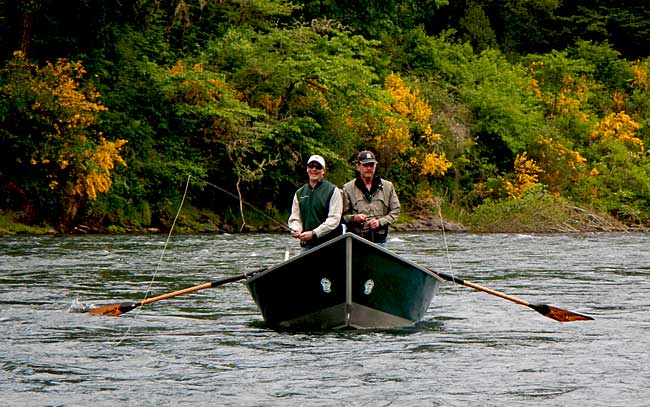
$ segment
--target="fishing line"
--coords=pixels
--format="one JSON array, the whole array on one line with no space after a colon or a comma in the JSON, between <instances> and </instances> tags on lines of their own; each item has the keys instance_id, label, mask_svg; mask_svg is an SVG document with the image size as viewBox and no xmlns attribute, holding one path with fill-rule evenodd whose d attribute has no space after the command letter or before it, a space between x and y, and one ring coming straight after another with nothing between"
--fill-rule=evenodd
<instances>
[{"instance_id":1,"label":"fishing line","mask_svg":"<svg viewBox=\"0 0 650 407\"><path fill-rule=\"evenodd\" d=\"M184 192L178 210L170 228L167 238L165 242L153 275L149 283L142 300L143 301L147 299L158 273L164 256L176 223L178 219L188 192L191 177L189 174L188 176ZM129 326L124 334L116 344L115 347L119 346L130 332L143 307L143 306L137 308L137 310Z\"/></svg>"},{"instance_id":2,"label":"fishing line","mask_svg":"<svg viewBox=\"0 0 650 407\"><path fill-rule=\"evenodd\" d=\"M188 193L189 187L193 175L188 175L183 195L175 217L171 226L152 277L148 285L143 298L141 302L148 298L159 271L173 232ZM208 185L239 200L250 208L272 221L280 225L285 229L288 230L288 226L265 213L253 205L245 201L236 195L210 182L199 178L193 177L198 181ZM140 306L137 310L128 328L115 346L119 346L124 340L130 332L137 318L144 307ZM288 259L290 255L290 250L287 246L284 256L284 260Z\"/></svg>"},{"instance_id":3,"label":"fishing line","mask_svg":"<svg viewBox=\"0 0 650 407\"><path fill-rule=\"evenodd\" d=\"M195 177L193 177L197 180L208 185L213 187L218 190L236 199L263 216L272 221L283 227L287 232L289 229L287 225L272 217L255 206L242 199L238 196L208 181Z\"/></svg>"},{"instance_id":4,"label":"fishing line","mask_svg":"<svg viewBox=\"0 0 650 407\"><path fill-rule=\"evenodd\" d=\"M283 223L267 214L260 209L227 190L224 189L206 180L195 177L193 177L197 180L215 188L216 189L236 199L263 216L281 226L286 231L290 231L290 230L287 224ZM289 259L291 252L290 248L287 246L285 250L284 259L285 261ZM187 177L189 181L191 175Z\"/></svg>"},{"instance_id":5,"label":"fishing line","mask_svg":"<svg viewBox=\"0 0 650 407\"><path fill-rule=\"evenodd\" d=\"M443 217L441 211L441 207L440 200L438 200L437 203L438 214L439 216L445 251L447 261L448 265L448 270L449 274L454 278L452 282L456 295L461 296L458 288L458 284L456 284L455 279L454 272L453 274L452 264L449 252L449 248L447 240Z\"/></svg>"}]
</instances>

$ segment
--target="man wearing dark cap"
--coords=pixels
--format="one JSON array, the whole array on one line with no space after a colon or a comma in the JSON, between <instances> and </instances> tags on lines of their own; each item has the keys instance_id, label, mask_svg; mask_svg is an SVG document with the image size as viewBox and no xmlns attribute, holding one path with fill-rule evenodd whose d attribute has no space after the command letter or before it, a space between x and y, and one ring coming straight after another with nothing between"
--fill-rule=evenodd
<instances>
[{"instance_id":1,"label":"man wearing dark cap","mask_svg":"<svg viewBox=\"0 0 650 407\"><path fill-rule=\"evenodd\" d=\"M359 235L371 241L382 245L386 242L389 226L398 218L400 211L400 206L398 198L392 183L379 177L376 173L377 162L374 155L371 151L365 150L358 153L356 168L358 175L355 179L348 182L343 186L343 221L347 226L349 231Z\"/></svg>"},{"instance_id":2,"label":"man wearing dark cap","mask_svg":"<svg viewBox=\"0 0 650 407\"><path fill-rule=\"evenodd\" d=\"M308 183L298 189L294 195L291 214L288 223L292 236L300 240L302 244L307 250L340 234L340 225L342 210L342 198L340 190L333 184L323 179L325 172L325 159L319 155L312 155L307 162Z\"/></svg>"}]
</instances>

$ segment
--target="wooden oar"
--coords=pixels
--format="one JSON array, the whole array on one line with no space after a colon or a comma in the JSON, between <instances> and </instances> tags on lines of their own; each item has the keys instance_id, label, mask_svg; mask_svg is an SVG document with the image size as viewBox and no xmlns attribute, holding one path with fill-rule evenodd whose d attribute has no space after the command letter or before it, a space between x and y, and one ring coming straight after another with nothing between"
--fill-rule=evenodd
<instances>
[{"instance_id":1,"label":"wooden oar","mask_svg":"<svg viewBox=\"0 0 650 407\"><path fill-rule=\"evenodd\" d=\"M549 318L562 322L568 322L588 320L592 320L595 318L544 304L532 304L518 298L487 288L475 283L457 278L447 274L430 270L437 275L445 280L466 286L507 300L533 309L539 313Z\"/></svg>"},{"instance_id":2,"label":"wooden oar","mask_svg":"<svg viewBox=\"0 0 650 407\"><path fill-rule=\"evenodd\" d=\"M219 286L232 282L242 280L266 270L266 267L253 272L229 277L206 283L150 298L137 302L130 302L116 303L91 309L87 312L94 315L117 316L132 310L143 305L174 297L209 288L213 288Z\"/></svg>"}]
</instances>

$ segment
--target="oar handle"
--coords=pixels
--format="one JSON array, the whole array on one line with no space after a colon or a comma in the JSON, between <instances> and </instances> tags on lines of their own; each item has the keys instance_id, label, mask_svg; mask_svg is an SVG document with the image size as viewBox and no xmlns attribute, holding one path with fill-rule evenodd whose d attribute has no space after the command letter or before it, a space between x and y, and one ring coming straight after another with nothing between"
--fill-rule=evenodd
<instances>
[{"instance_id":1,"label":"oar handle","mask_svg":"<svg viewBox=\"0 0 650 407\"><path fill-rule=\"evenodd\" d=\"M89 310L88 313L96 315L117 316L132 310L143 305L197 291L218 286L245 279L268 269L265 267L252 272L223 278L219 280L214 281L176 291L154 297L148 298L138 302L127 302L107 305Z\"/></svg>"},{"instance_id":2,"label":"oar handle","mask_svg":"<svg viewBox=\"0 0 650 407\"><path fill-rule=\"evenodd\" d=\"M554 307L546 304L533 304L518 298L480 285L472 282L457 278L447 274L429 269L430 271L447 281L463 285L507 300L530 308L547 317L562 322L568 322L589 320L593 320L593 318L589 316Z\"/></svg>"},{"instance_id":3,"label":"oar handle","mask_svg":"<svg viewBox=\"0 0 650 407\"><path fill-rule=\"evenodd\" d=\"M262 271L267 269L266 268L262 268L251 273L232 276L213 281L184 289L150 298L141 301L142 305L178 296L209 288L213 288L232 282L234 282L245 279Z\"/></svg>"},{"instance_id":4,"label":"oar handle","mask_svg":"<svg viewBox=\"0 0 650 407\"><path fill-rule=\"evenodd\" d=\"M162 300L174 297L204 289L211 288L212 284L211 282L196 286L165 294L154 297L148 298L140 302L143 305Z\"/></svg>"},{"instance_id":5,"label":"oar handle","mask_svg":"<svg viewBox=\"0 0 650 407\"><path fill-rule=\"evenodd\" d=\"M527 306L531 306L528 302L523 300L498 291L496 291L473 282L464 280L441 272L433 272L444 279L448 281L466 286L489 294L494 295L512 302L522 305Z\"/></svg>"}]
</instances>

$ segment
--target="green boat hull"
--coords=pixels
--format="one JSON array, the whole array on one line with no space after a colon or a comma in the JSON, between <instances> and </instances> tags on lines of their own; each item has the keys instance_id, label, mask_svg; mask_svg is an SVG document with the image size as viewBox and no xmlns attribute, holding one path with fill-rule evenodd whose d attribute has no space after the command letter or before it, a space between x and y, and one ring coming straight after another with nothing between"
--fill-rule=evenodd
<instances>
[{"instance_id":1,"label":"green boat hull","mask_svg":"<svg viewBox=\"0 0 650 407\"><path fill-rule=\"evenodd\" d=\"M252 297L258 306L266 323L274 329L303 330L357 329L380 329L412 326L423 318L442 280L433 273L379 246L353 234L345 234L292 258L248 279L247 284Z\"/></svg>"}]
</instances>

